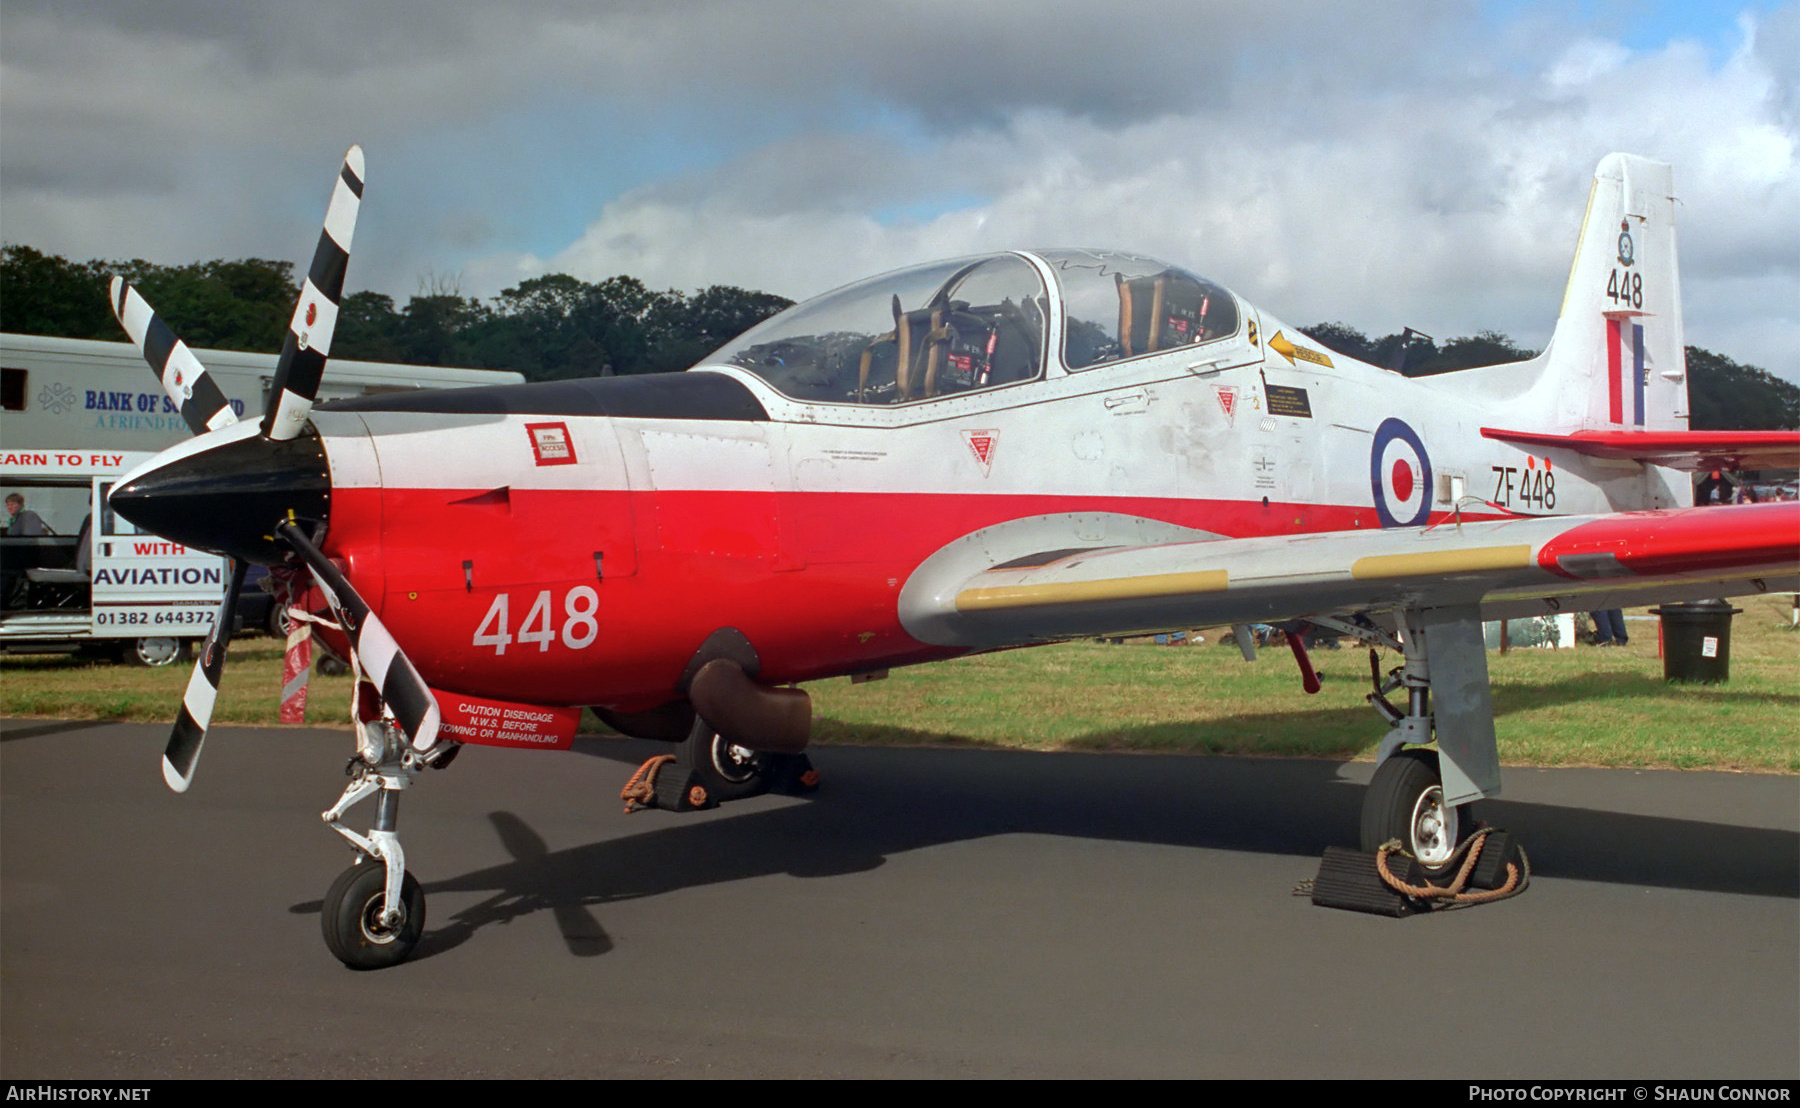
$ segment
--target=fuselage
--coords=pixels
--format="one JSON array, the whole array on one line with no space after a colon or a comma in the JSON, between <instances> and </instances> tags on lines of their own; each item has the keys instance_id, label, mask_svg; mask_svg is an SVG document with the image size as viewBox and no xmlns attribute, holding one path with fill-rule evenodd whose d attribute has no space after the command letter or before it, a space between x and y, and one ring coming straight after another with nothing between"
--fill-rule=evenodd
<instances>
[{"instance_id":1,"label":"fuselage","mask_svg":"<svg viewBox=\"0 0 1800 1108\"><path fill-rule=\"evenodd\" d=\"M912 351L901 345L910 314L896 301L854 285L842 301L876 303L893 314L860 332L808 323L757 333L686 374L475 389L329 405L312 416L331 471L326 545L434 687L538 703L646 708L676 697L684 665L708 635L725 626L743 633L760 655L762 682L785 683L931 660L993 645L944 634L909 616L905 593L922 567L956 549L989 567L1037 553L1118 543L1361 530L1518 515L1559 515L1667 505L1674 495L1642 466L1531 452L1481 437L1494 418L1493 397L1452 377L1416 381L1333 354L1265 314L1209 284L1186 342L1133 342L1123 290L1113 347L1071 355L1073 329L1082 324L1066 270L1037 255L1004 255L1011 277L1028 288L993 300L1011 312L1041 280L1030 314L1030 352L997 379L1020 330L992 326L983 345L948 324L953 312L984 309L939 293L942 319L919 319ZM914 369L884 383L882 363L910 357ZM834 361L803 348L824 333L838 351Z\"/></svg>"}]
</instances>

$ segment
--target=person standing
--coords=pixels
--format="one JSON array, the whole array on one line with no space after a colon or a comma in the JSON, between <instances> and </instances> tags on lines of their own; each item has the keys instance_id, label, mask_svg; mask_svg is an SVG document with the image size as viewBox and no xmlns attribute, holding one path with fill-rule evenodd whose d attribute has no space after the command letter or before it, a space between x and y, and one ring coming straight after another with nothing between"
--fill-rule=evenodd
<instances>
[{"instance_id":1,"label":"person standing","mask_svg":"<svg viewBox=\"0 0 1800 1108\"><path fill-rule=\"evenodd\" d=\"M1625 628L1622 609L1596 610L1590 614L1595 626L1595 646L1616 645L1623 646L1628 644L1628 638Z\"/></svg>"},{"instance_id":2,"label":"person standing","mask_svg":"<svg viewBox=\"0 0 1800 1108\"><path fill-rule=\"evenodd\" d=\"M1714 469L1698 485L1695 490L1695 506L1703 506L1717 504L1731 504L1736 486L1720 469Z\"/></svg>"}]
</instances>

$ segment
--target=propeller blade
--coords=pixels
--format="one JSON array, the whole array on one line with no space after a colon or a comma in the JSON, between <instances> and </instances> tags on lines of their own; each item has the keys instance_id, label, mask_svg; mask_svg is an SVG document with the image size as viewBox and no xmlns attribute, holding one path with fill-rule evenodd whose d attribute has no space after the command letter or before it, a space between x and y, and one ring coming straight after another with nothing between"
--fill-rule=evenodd
<instances>
[{"instance_id":1,"label":"propeller blade","mask_svg":"<svg viewBox=\"0 0 1800 1108\"><path fill-rule=\"evenodd\" d=\"M113 311L160 381L166 394L196 435L237 423L236 417L223 393L202 365L138 292L121 278L113 277L110 287Z\"/></svg>"},{"instance_id":2,"label":"propeller blade","mask_svg":"<svg viewBox=\"0 0 1800 1108\"><path fill-rule=\"evenodd\" d=\"M276 527L276 534L306 561L365 671L416 750L427 751L435 743L441 717L434 694L386 628L342 574L293 522L287 520Z\"/></svg>"},{"instance_id":3,"label":"propeller blade","mask_svg":"<svg viewBox=\"0 0 1800 1108\"><path fill-rule=\"evenodd\" d=\"M261 430L266 437L282 441L294 438L303 426L315 401L332 340L364 182L363 154L359 145L349 148L336 183L309 273L305 280L275 372Z\"/></svg>"},{"instance_id":4,"label":"propeller blade","mask_svg":"<svg viewBox=\"0 0 1800 1108\"><path fill-rule=\"evenodd\" d=\"M236 604L246 576L247 563L233 559L231 578L221 607L204 645L184 695L181 709L163 756L163 772L166 783L174 792L185 792L191 783L219 689L227 649L231 636Z\"/></svg>"}]
</instances>

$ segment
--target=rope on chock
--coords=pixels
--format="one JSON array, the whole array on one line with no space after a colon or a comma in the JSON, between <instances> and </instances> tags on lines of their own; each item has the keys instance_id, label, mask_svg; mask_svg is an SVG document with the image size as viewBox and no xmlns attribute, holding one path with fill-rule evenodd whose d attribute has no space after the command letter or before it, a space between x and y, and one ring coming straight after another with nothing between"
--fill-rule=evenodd
<instances>
[{"instance_id":1,"label":"rope on chock","mask_svg":"<svg viewBox=\"0 0 1800 1108\"><path fill-rule=\"evenodd\" d=\"M1449 908L1504 899L1522 893L1529 883L1529 862L1523 847L1513 844L1519 855L1519 864L1506 863L1507 880L1499 887L1491 890L1464 891L1477 864L1485 841L1495 829L1482 827L1452 853L1450 863L1460 862L1456 875L1448 887L1431 884L1415 885L1396 878L1387 866L1387 857L1394 852L1411 859L1398 839L1390 839L1379 847L1376 854L1376 868L1383 881L1391 888L1405 895L1422 901L1443 903Z\"/></svg>"},{"instance_id":2,"label":"rope on chock","mask_svg":"<svg viewBox=\"0 0 1800 1108\"><path fill-rule=\"evenodd\" d=\"M624 813L630 814L637 810L654 806L654 785L656 774L662 765L677 761L674 755L659 755L649 759L635 771L622 790L621 799L625 804Z\"/></svg>"}]
</instances>

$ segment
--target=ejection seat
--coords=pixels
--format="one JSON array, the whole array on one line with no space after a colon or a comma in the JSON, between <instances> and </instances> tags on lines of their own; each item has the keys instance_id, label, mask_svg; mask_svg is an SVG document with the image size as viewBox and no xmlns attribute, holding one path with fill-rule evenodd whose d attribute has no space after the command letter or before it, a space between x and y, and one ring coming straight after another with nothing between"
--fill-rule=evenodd
<instances>
[{"instance_id":1,"label":"ejection seat","mask_svg":"<svg viewBox=\"0 0 1800 1108\"><path fill-rule=\"evenodd\" d=\"M1153 276L1127 278L1122 274L1114 275L1119 302L1119 333L1122 357L1132 357L1196 343L1206 338L1205 324L1210 304L1209 290L1181 274L1165 271Z\"/></svg>"},{"instance_id":2,"label":"ejection seat","mask_svg":"<svg viewBox=\"0 0 1800 1108\"><path fill-rule=\"evenodd\" d=\"M895 324L894 330L875 339L863 350L859 364L857 400L866 401L871 395L870 379L877 366L878 349L893 343L894 401L901 402L933 394L939 365L950 334L944 323L946 305L939 304L913 311L903 310L899 297L894 295L890 304ZM883 382L878 382L874 391L881 392Z\"/></svg>"}]
</instances>

